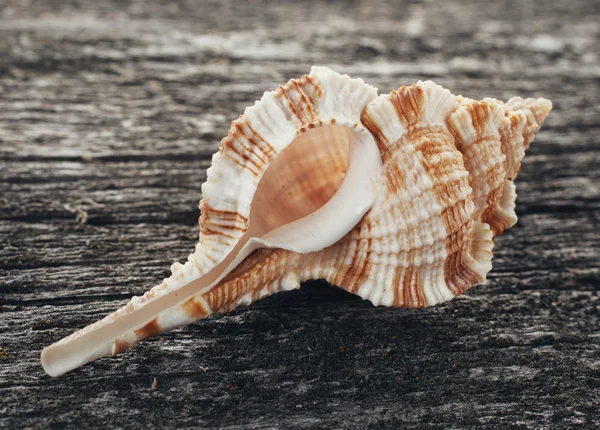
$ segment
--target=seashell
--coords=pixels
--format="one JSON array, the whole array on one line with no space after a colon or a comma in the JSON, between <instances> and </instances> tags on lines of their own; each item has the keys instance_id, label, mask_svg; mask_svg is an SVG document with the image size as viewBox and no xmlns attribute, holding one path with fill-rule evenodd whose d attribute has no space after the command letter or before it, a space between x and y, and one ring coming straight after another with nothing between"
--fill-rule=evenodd
<instances>
[{"instance_id":1,"label":"seashell","mask_svg":"<svg viewBox=\"0 0 600 430\"><path fill-rule=\"evenodd\" d=\"M42 350L41 359L45 371L55 377L101 357L113 356L148 337L220 312L226 312L277 292L297 289L304 280L324 279L379 306L424 307L447 301L485 279L491 268L493 237L516 223L514 182L524 153L552 107L550 100L514 98L505 103L489 98L477 101L455 95L430 81L415 83L379 97L374 87L323 67L313 67L310 74L267 93L234 122L212 161L202 192L199 243L185 264L173 263L171 276L139 298L135 297L125 306L101 320Z\"/></svg>"}]
</instances>

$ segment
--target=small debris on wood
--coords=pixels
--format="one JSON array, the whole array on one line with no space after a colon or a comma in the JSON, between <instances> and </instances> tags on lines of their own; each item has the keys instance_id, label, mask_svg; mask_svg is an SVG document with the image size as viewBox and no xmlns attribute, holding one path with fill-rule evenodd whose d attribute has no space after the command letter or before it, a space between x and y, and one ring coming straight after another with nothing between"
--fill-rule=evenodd
<instances>
[{"instance_id":1,"label":"small debris on wood","mask_svg":"<svg viewBox=\"0 0 600 430\"><path fill-rule=\"evenodd\" d=\"M85 198L77 201L74 205L68 203L61 206L68 211L76 214L75 220L81 224L85 224L88 219L88 210L92 208L101 208L105 205L96 202L89 198Z\"/></svg>"},{"instance_id":2,"label":"small debris on wood","mask_svg":"<svg viewBox=\"0 0 600 430\"><path fill-rule=\"evenodd\" d=\"M68 211L76 214L75 221L81 224L85 224L86 223L88 218L88 214L86 210L85 210L80 206L73 207L69 204L64 204L63 207Z\"/></svg>"},{"instance_id":3,"label":"small debris on wood","mask_svg":"<svg viewBox=\"0 0 600 430\"><path fill-rule=\"evenodd\" d=\"M153 390L157 388L157 380L155 376L153 379L152 385L151 383L151 387Z\"/></svg>"}]
</instances>

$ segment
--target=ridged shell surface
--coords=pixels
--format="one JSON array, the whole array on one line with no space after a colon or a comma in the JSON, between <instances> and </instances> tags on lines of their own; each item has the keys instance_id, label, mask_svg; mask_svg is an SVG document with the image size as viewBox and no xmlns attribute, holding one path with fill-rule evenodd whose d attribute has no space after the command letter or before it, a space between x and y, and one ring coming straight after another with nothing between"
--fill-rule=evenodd
<instances>
[{"instance_id":1,"label":"ridged shell surface","mask_svg":"<svg viewBox=\"0 0 600 430\"><path fill-rule=\"evenodd\" d=\"M60 374L95 358L117 354L142 339L207 316L214 312L224 312L276 292L298 288L303 280L324 279L379 306L426 307L449 300L485 279L492 266L493 237L516 223L514 182L526 150L552 107L548 100L514 98L505 103L489 98L478 101L455 95L430 81L419 82L377 97L377 90L360 80L340 75L324 67L314 67L310 74L271 91L235 121L214 158L202 191L199 243L185 264L173 264L171 277L109 316L48 348L41 358L49 374ZM351 211L334 215L351 223L340 239L307 253L255 245L231 268L233 257L256 231L258 237L319 209L334 199L360 153L370 142L379 152L370 206L353 222ZM326 235L328 229L315 222L315 235ZM204 279L214 280L194 289L192 283ZM91 348L89 337L104 346ZM76 350L87 347L94 350L81 354ZM323 225L333 226L330 218Z\"/></svg>"},{"instance_id":2,"label":"ridged shell surface","mask_svg":"<svg viewBox=\"0 0 600 430\"><path fill-rule=\"evenodd\" d=\"M375 137L382 155L382 186L375 204L356 227L340 242L322 251L301 255L282 250L268 251L251 256L246 263L252 270L239 270L242 274L223 281L203 299L211 310L224 311L249 303L274 292L298 288L301 282L311 279L324 279L378 305L412 307L430 306L453 298L484 279L491 268L493 237L516 223L515 204L516 194L513 182L527 147L552 107L545 99L512 99L506 104L493 99L475 101L451 95L449 91L428 81L401 88L369 104L362 113L361 122ZM200 301L200 297L193 297L190 302Z\"/></svg>"}]
</instances>

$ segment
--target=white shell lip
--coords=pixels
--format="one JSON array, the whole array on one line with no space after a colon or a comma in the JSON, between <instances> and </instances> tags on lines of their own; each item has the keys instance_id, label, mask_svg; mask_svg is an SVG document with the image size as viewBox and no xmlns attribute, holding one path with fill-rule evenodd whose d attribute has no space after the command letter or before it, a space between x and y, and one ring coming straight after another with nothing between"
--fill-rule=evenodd
<instances>
[{"instance_id":1,"label":"white shell lip","mask_svg":"<svg viewBox=\"0 0 600 430\"><path fill-rule=\"evenodd\" d=\"M296 221L282 226L266 234L259 239L263 246L290 250L297 253L307 253L320 250L334 244L350 231L361 220L364 215L372 206L376 198L376 184L379 178L382 166L381 157L379 150L372 136L362 128L354 133L357 139L350 142L349 167L343 182L333 197L324 205L314 212ZM317 236L314 231L316 225L321 234ZM341 120L336 122L337 125L348 125Z\"/></svg>"}]
</instances>

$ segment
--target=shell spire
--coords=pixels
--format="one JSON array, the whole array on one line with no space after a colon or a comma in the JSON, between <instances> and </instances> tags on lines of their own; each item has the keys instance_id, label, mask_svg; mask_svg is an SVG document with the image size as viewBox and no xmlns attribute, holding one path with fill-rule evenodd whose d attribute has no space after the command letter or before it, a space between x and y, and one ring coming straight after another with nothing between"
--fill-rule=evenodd
<instances>
[{"instance_id":1,"label":"shell spire","mask_svg":"<svg viewBox=\"0 0 600 430\"><path fill-rule=\"evenodd\" d=\"M313 67L311 73L267 93L234 122L214 157L202 190L199 243L185 264L173 263L171 277L109 316L42 350L42 365L54 377L101 357L115 355L146 338L219 312L225 312L273 293L298 288L302 281L322 278L377 305L423 307L447 301L485 279L491 268L493 237L516 222L514 182L524 153L552 107L548 100L514 98L505 103L492 99L477 101L454 95L430 81L420 82L382 95L361 80L340 75L324 67Z\"/></svg>"}]
</instances>

